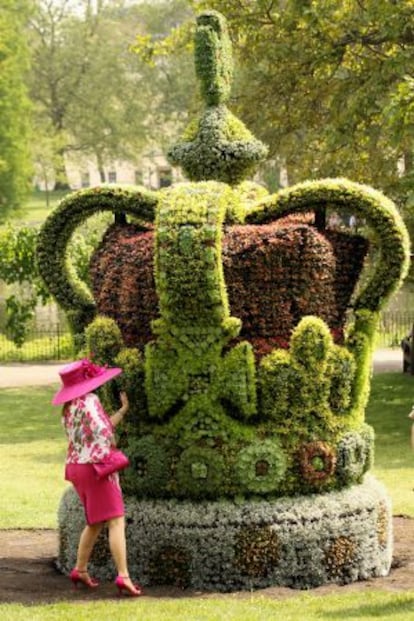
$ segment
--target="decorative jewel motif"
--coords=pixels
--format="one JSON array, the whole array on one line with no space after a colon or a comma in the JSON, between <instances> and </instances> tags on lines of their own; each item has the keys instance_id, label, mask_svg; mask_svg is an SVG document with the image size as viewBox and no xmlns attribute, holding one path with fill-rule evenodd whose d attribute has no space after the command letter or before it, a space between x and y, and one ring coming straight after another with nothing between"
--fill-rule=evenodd
<instances>
[{"instance_id":1,"label":"decorative jewel motif","mask_svg":"<svg viewBox=\"0 0 414 621\"><path fill-rule=\"evenodd\" d=\"M333 450L327 443L320 441L314 441L302 445L298 451L301 474L306 482L315 485L323 484L334 473L336 462L336 456Z\"/></svg>"},{"instance_id":2,"label":"decorative jewel motif","mask_svg":"<svg viewBox=\"0 0 414 621\"><path fill-rule=\"evenodd\" d=\"M365 424L357 431L350 431L343 435L340 440L337 447L337 465L336 470L338 478L342 483L359 482L364 474L371 466L373 459L374 431L369 425Z\"/></svg>"},{"instance_id":3,"label":"decorative jewel motif","mask_svg":"<svg viewBox=\"0 0 414 621\"><path fill-rule=\"evenodd\" d=\"M357 547L356 543L351 538L343 536L339 536L330 546L325 555L325 562L331 576L334 577L343 577L346 568L350 567L355 558Z\"/></svg>"},{"instance_id":4,"label":"decorative jewel motif","mask_svg":"<svg viewBox=\"0 0 414 621\"><path fill-rule=\"evenodd\" d=\"M378 508L377 525L376 531L377 535L377 539L379 544L381 548L385 548L388 540L389 532L389 520L387 508L385 504L381 503Z\"/></svg>"},{"instance_id":5,"label":"decorative jewel motif","mask_svg":"<svg viewBox=\"0 0 414 621\"><path fill-rule=\"evenodd\" d=\"M280 553L280 542L276 532L269 527L258 528L253 526L241 529L237 537L235 548L236 552L234 564L242 573L252 577L265 577L270 574L279 561Z\"/></svg>"},{"instance_id":6,"label":"decorative jewel motif","mask_svg":"<svg viewBox=\"0 0 414 621\"><path fill-rule=\"evenodd\" d=\"M274 438L258 441L242 449L239 454L236 465L237 477L243 491L258 493L267 493L277 491L280 482L284 477L286 469L286 457L278 442Z\"/></svg>"},{"instance_id":7,"label":"decorative jewel motif","mask_svg":"<svg viewBox=\"0 0 414 621\"><path fill-rule=\"evenodd\" d=\"M195 498L210 497L214 497L218 495L223 488L225 477L225 465L223 457L214 449L204 448L194 446L184 451L177 465L177 473L178 491L179 495L189 495Z\"/></svg>"},{"instance_id":8,"label":"decorative jewel motif","mask_svg":"<svg viewBox=\"0 0 414 621\"><path fill-rule=\"evenodd\" d=\"M168 545L158 549L149 568L151 578L159 583L173 585L179 588L187 588L190 584L190 577L191 557L189 552L181 547L173 545Z\"/></svg>"}]
</instances>

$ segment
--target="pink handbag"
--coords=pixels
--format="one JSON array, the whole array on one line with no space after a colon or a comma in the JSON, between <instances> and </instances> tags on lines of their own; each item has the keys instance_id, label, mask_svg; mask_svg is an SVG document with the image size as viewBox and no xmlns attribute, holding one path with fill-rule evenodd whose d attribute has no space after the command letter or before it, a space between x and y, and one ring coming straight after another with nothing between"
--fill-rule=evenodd
<instances>
[{"instance_id":1,"label":"pink handbag","mask_svg":"<svg viewBox=\"0 0 414 621\"><path fill-rule=\"evenodd\" d=\"M121 450L117 449L112 449L110 453L105 457L105 461L93 464L94 469L98 479L103 478L113 473L124 469L129 466L129 459Z\"/></svg>"}]
</instances>

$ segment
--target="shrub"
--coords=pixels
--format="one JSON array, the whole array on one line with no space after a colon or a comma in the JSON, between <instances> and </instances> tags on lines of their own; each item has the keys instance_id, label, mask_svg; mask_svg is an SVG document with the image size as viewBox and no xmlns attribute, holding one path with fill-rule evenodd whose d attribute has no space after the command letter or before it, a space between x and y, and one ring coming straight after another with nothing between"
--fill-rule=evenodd
<instances>
[{"instance_id":1,"label":"shrub","mask_svg":"<svg viewBox=\"0 0 414 621\"><path fill-rule=\"evenodd\" d=\"M225 19L218 12L210 11L204 13L197 18L197 27L195 39L195 57L196 71L201 83L201 93L206 106L204 111L198 120L192 121L184 134L182 143L176 145L169 150L168 157L173 164L182 166L191 181L200 181L212 179L234 185L238 184L255 171L258 163L266 157L268 148L255 138L239 119L234 116L225 105L229 97L233 66L232 67L231 45Z\"/></svg>"}]
</instances>

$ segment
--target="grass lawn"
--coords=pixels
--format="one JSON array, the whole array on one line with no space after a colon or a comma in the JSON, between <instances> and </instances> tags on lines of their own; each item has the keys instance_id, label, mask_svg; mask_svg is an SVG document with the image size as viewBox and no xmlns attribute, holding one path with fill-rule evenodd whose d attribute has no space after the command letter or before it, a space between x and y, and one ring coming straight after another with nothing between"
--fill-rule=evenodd
<instances>
[{"instance_id":1,"label":"grass lawn","mask_svg":"<svg viewBox=\"0 0 414 621\"><path fill-rule=\"evenodd\" d=\"M25 224L41 224L49 214L57 205L60 201L67 193L66 191L54 191L49 193L49 207L46 202L46 193L39 191L33 191L24 205L17 211L9 216L9 221L14 223Z\"/></svg>"},{"instance_id":2,"label":"grass lawn","mask_svg":"<svg viewBox=\"0 0 414 621\"><path fill-rule=\"evenodd\" d=\"M4 466L1 470L0 479L1 483L2 507L0 514L0 528L29 528L44 527L53 528L57 527L56 512L60 497L67 483L63 479L63 468L66 444L60 420L60 410L49 403L54 389L43 387L3 389L0 393L0 440Z\"/></svg>"},{"instance_id":3,"label":"grass lawn","mask_svg":"<svg viewBox=\"0 0 414 621\"><path fill-rule=\"evenodd\" d=\"M414 402L414 376L399 372L395 373L384 373L373 375L370 398L366 413L366 421L373 426L376 434L374 475L386 485L392 499L394 515L408 515L414 518L414 454L410 445L411 422L407 417Z\"/></svg>"},{"instance_id":4,"label":"grass lawn","mask_svg":"<svg viewBox=\"0 0 414 621\"><path fill-rule=\"evenodd\" d=\"M0 604L0 613L4 621L84 621L107 620L128 621L135 618L151 621L263 621L280 618L286 621L367 621L374 618L396 621L412 621L414 617L414 590L401 593L375 590L374 585L372 590L336 592L323 595L293 591L292 597L276 600L254 594L241 596L235 594L186 597L175 599L143 598L137 601L125 599L87 602L84 597L78 602L64 602L51 605L22 606L15 604ZM63 463L66 444L60 422L60 412L49 404L53 388L3 389L0 393L0 441L2 445L3 465L1 477L2 509L0 516L0 528L39 527L56 527L56 509L66 484L63 480ZM413 455L409 442L411 423L406 417L414 400L414 378L400 373L385 373L373 376L370 401L367 410L367 421L374 426L376 433L376 460L374 474L386 484L393 500L395 514L414 515L414 498L412 474Z\"/></svg>"},{"instance_id":5,"label":"grass lawn","mask_svg":"<svg viewBox=\"0 0 414 621\"><path fill-rule=\"evenodd\" d=\"M288 599L278 600L253 595L242 598L230 595L221 597L183 598L172 600L159 600L147 598L131 601L112 602L108 601L85 603L62 603L50 605L24 607L16 605L1 605L0 610L3 621L94 621L98 620L103 621L130 621L136 619L147 621L267 621L279 619L285 621L365 621L373 618L394 621L412 621L414 606L414 592L399 594L376 591L360 593L356 592L343 595L336 594L320 596L300 594Z\"/></svg>"}]
</instances>

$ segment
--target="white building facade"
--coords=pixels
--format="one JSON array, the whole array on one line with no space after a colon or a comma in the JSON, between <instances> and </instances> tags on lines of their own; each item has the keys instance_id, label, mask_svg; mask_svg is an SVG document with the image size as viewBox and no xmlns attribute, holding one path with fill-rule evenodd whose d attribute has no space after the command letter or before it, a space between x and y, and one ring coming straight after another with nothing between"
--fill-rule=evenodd
<instances>
[{"instance_id":1,"label":"white building facade","mask_svg":"<svg viewBox=\"0 0 414 621\"><path fill-rule=\"evenodd\" d=\"M65 157L65 165L67 178L70 189L75 190L111 183L117 184L140 185L153 190L168 186L184 179L180 169L171 166L162 152L153 150L145 153L137 163L115 160L103 166L102 172L99 170L96 161L92 158L75 156L77 158ZM45 183L39 176L35 181L36 186L41 190L46 190ZM48 189L55 185L52 181Z\"/></svg>"}]
</instances>

